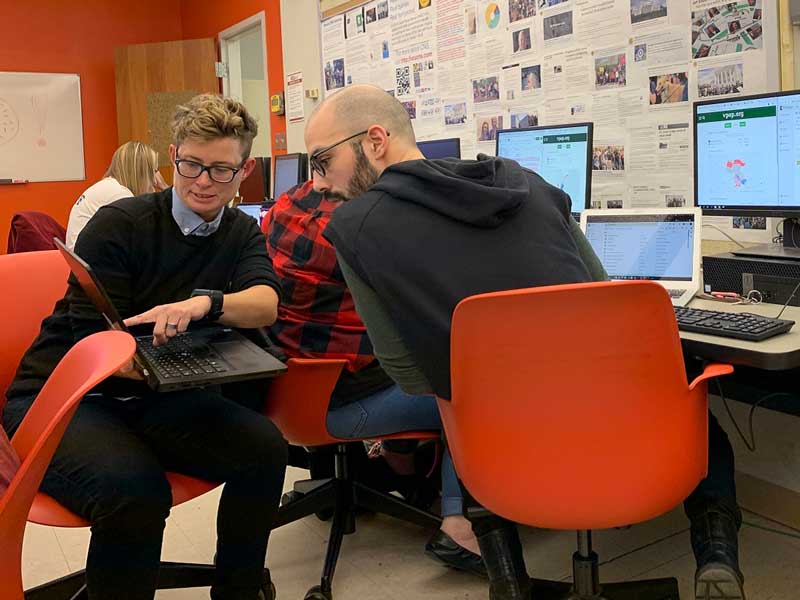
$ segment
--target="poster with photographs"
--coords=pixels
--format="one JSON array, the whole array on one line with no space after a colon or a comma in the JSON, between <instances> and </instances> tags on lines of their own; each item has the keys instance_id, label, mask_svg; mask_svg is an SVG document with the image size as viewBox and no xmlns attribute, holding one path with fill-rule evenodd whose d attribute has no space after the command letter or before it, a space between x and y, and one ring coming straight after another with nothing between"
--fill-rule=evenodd
<instances>
[{"instance_id":1,"label":"poster with photographs","mask_svg":"<svg viewBox=\"0 0 800 600\"><path fill-rule=\"evenodd\" d=\"M495 143L497 131L504 128L504 115L500 114L492 114L486 115L476 116L475 120L476 128L476 139L479 143L488 142Z\"/></svg>"},{"instance_id":2,"label":"poster with photographs","mask_svg":"<svg viewBox=\"0 0 800 600\"><path fill-rule=\"evenodd\" d=\"M510 123L509 127L513 129L519 129L531 127L535 127L539 125L538 112L530 110L518 111L512 110L510 114Z\"/></svg>"},{"instance_id":3,"label":"poster with photographs","mask_svg":"<svg viewBox=\"0 0 800 600\"><path fill-rule=\"evenodd\" d=\"M744 71L742 63L736 63L719 66L711 66L704 68L699 68L697 76L697 93L698 99L709 99L718 96L724 96L742 93L744 86Z\"/></svg>"},{"instance_id":4,"label":"poster with photographs","mask_svg":"<svg viewBox=\"0 0 800 600\"><path fill-rule=\"evenodd\" d=\"M511 23L536 16L538 0L508 0L509 22Z\"/></svg>"},{"instance_id":5,"label":"poster with photographs","mask_svg":"<svg viewBox=\"0 0 800 600\"><path fill-rule=\"evenodd\" d=\"M598 90L625 87L627 79L627 64L626 51L623 49L607 54L596 56L594 60L595 76L595 88Z\"/></svg>"},{"instance_id":6,"label":"poster with photographs","mask_svg":"<svg viewBox=\"0 0 800 600\"><path fill-rule=\"evenodd\" d=\"M665 20L668 14L667 0L630 0L630 21L633 26L646 24L651 25L657 20Z\"/></svg>"},{"instance_id":7,"label":"poster with photographs","mask_svg":"<svg viewBox=\"0 0 800 600\"><path fill-rule=\"evenodd\" d=\"M592 122L595 129L587 166L593 171L591 204L606 209L637 207L681 208L694 205L693 102L730 100L780 89L777 7L766 0L440 0L367 0L349 3L340 15L321 21L322 91L326 97L353 83L369 81L395 96L408 114L418 139L431 140L459 137L464 158L496 153L496 131ZM758 222L726 218L726 228L735 238L744 240L760 231Z\"/></svg>"},{"instance_id":8,"label":"poster with photographs","mask_svg":"<svg viewBox=\"0 0 800 600\"><path fill-rule=\"evenodd\" d=\"M500 88L497 75L472 80L472 99L475 104L486 102L495 101L500 100Z\"/></svg>"},{"instance_id":9,"label":"poster with photographs","mask_svg":"<svg viewBox=\"0 0 800 600\"><path fill-rule=\"evenodd\" d=\"M672 104L684 102L688 102L689 86L687 72L683 71L671 72L649 76L649 103L651 106Z\"/></svg>"},{"instance_id":10,"label":"poster with photographs","mask_svg":"<svg viewBox=\"0 0 800 600\"><path fill-rule=\"evenodd\" d=\"M541 65L537 64L536 65L522 66L520 70L521 76L521 91L523 96L528 96L540 90L542 86L541 71Z\"/></svg>"},{"instance_id":11,"label":"poster with photographs","mask_svg":"<svg viewBox=\"0 0 800 600\"><path fill-rule=\"evenodd\" d=\"M594 171L621 174L625 171L625 150L624 145L594 145L592 155L592 170Z\"/></svg>"},{"instance_id":12,"label":"poster with photographs","mask_svg":"<svg viewBox=\"0 0 800 600\"><path fill-rule=\"evenodd\" d=\"M724 3L692 12L692 57L697 59L763 48L762 0L740 0L742 1Z\"/></svg>"},{"instance_id":13,"label":"poster with photographs","mask_svg":"<svg viewBox=\"0 0 800 600\"><path fill-rule=\"evenodd\" d=\"M570 10L543 17L543 38L545 43L557 41L566 41L573 35L573 12Z\"/></svg>"}]
</instances>

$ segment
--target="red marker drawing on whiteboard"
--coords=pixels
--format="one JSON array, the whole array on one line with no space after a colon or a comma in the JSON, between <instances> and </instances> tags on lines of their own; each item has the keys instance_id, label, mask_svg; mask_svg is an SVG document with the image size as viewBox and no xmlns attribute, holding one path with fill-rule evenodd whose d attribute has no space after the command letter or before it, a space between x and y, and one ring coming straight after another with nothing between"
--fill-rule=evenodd
<instances>
[{"instance_id":1,"label":"red marker drawing on whiteboard","mask_svg":"<svg viewBox=\"0 0 800 600\"><path fill-rule=\"evenodd\" d=\"M47 141L44 136L45 132L47 112L47 94L42 94L31 96L31 102L34 114L38 127L38 136L36 140L36 145L43 148L47 145Z\"/></svg>"}]
</instances>

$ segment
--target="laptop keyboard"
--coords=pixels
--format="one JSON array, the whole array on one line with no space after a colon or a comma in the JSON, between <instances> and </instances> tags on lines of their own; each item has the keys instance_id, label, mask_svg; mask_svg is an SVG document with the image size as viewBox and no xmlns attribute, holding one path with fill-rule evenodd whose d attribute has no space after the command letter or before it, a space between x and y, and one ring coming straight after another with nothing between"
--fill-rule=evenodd
<instances>
[{"instance_id":1,"label":"laptop keyboard","mask_svg":"<svg viewBox=\"0 0 800 600\"><path fill-rule=\"evenodd\" d=\"M143 338L137 339L137 350L146 357L158 374L167 379L224 372L228 370L225 366L220 356L209 345L193 342L191 334L187 333L182 333L170 339L167 344L155 348L152 344L152 338Z\"/></svg>"}]
</instances>

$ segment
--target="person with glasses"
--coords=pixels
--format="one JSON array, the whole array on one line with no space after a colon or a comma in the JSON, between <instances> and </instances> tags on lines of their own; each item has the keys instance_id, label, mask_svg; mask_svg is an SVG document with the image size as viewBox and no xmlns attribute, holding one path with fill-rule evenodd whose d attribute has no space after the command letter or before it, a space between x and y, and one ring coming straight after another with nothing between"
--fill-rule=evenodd
<instances>
[{"instance_id":1,"label":"person with glasses","mask_svg":"<svg viewBox=\"0 0 800 600\"><path fill-rule=\"evenodd\" d=\"M111 162L102 179L88 188L78 199L71 209L66 234L66 245L73 250L78 236L86 224L99 208L120 199L162 190L168 187L158 171L158 154L148 145L138 141L130 141L121 145L113 154Z\"/></svg>"},{"instance_id":2,"label":"person with glasses","mask_svg":"<svg viewBox=\"0 0 800 600\"><path fill-rule=\"evenodd\" d=\"M347 200L333 214L324 234L335 248L339 264L383 369L409 394L435 393L439 398L450 399L450 319L458 302L477 293L607 279L604 269L571 215L571 201L567 194L511 160L480 155L474 160L425 160L417 147L411 123L401 103L378 87L359 85L346 88L319 105L306 124L305 138L316 190ZM728 437L713 415L709 415L709 474L683 504L691 524L690 539L697 566L695 577L697 598L744 599L743 578L738 563L738 529L742 521L735 494L733 453ZM472 523L490 579L490 600L528 600L531 591L516 526L496 517L473 519Z\"/></svg>"},{"instance_id":3,"label":"person with glasses","mask_svg":"<svg viewBox=\"0 0 800 600\"><path fill-rule=\"evenodd\" d=\"M363 438L416 430L441 430L441 422L435 397L405 393L382 369L337 262L334 248L322 235L332 216L342 205L341 198L331 198L314 190L312 180L283 193L268 213L262 226L267 238L267 249L286 294L279 308L277 320L269 330L270 338L291 357L345 359L347 363L338 380L330 401L326 421L328 432L339 438ZM426 555L454 569L485 576L485 568L480 558L478 546L469 521L462 516L462 496L449 452L445 452L442 461L441 527L425 545ZM380 454L393 472L380 472L381 462L374 460L360 465L354 476L383 491L398 491L411 503L427 509L436 497L429 479L430 464L422 459L428 447L417 448L416 440L383 440Z\"/></svg>"},{"instance_id":4,"label":"person with glasses","mask_svg":"<svg viewBox=\"0 0 800 600\"><path fill-rule=\"evenodd\" d=\"M124 600L151 600L155 595L165 522L173 502L165 471L176 471L224 484L217 515L216 578L210 590L214 600L274 600L274 588L263 578L268 537L279 505L287 459L287 445L278 429L260 411L259 382L202 387L166 393L151 392L132 362L103 385L91 391L82 401L44 477L41 489L91 523L92 534L87 557L86 578L89 598ZM146 328L157 346L186 329L190 321L204 320L244 329L271 325L276 317L281 288L265 248L263 235L255 221L242 212L225 207L255 165L250 153L258 125L239 101L208 94L195 97L175 112L170 158L174 164L174 187L161 192L123 199L100 208L77 239L74 251L91 266L128 326ZM67 289L26 354L8 391L2 426L11 433L16 429L57 361L79 340L107 326L73 277Z\"/></svg>"}]
</instances>

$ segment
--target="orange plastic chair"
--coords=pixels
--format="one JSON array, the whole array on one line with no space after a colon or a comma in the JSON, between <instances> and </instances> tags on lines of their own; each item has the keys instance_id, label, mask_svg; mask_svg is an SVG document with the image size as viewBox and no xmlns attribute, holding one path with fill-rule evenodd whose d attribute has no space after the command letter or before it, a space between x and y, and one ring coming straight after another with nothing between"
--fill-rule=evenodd
<instances>
[{"instance_id":1,"label":"orange plastic chair","mask_svg":"<svg viewBox=\"0 0 800 600\"><path fill-rule=\"evenodd\" d=\"M12 381L21 358L40 330L41 321L52 312L56 301L64 295L69 271L67 264L56 250L29 252L0 256L0 278L6 291L0 298L0 310L3 316L3 333L0 339L0 414L5 403L5 390Z\"/></svg>"},{"instance_id":2,"label":"orange plastic chair","mask_svg":"<svg viewBox=\"0 0 800 600\"><path fill-rule=\"evenodd\" d=\"M687 497L706 474L708 457L707 379L733 372L731 365L711 364L695 380L688 384L673 308L665 289L656 283L634 281L562 285L477 295L461 301L454 311L451 334L451 401L438 399L450 450L460 478L475 500L491 512L515 522L543 528L579 530L579 548L573 557L574 579L573 584L535 583L544 598L567 597L571 588L583 599L600 598L596 555L591 548L591 529L626 525L649 519L670 510ZM678 598L677 581L673 579L603 585L601 598Z\"/></svg>"},{"instance_id":3,"label":"orange plastic chair","mask_svg":"<svg viewBox=\"0 0 800 600\"><path fill-rule=\"evenodd\" d=\"M54 304L64 296L69 269L59 252L54 250L0 255L0 279L11 292L0 296L0 311L4 318L3 334L0 338L0 412L5 402L5 391L12 380L23 354L39 332L41 321L52 313ZM159 577L159 589L209 586L214 582L214 565L162 562ZM35 496L27 518L32 522L57 527L88 527L89 523L66 509L46 494L40 493ZM85 576L82 570L27 591L26 598L37 600L85 597ZM172 487L173 506L195 498L215 488L220 484L175 473L166 473ZM267 600L274 597L274 588L269 580L269 571L265 569L263 592Z\"/></svg>"},{"instance_id":4,"label":"orange plastic chair","mask_svg":"<svg viewBox=\"0 0 800 600\"><path fill-rule=\"evenodd\" d=\"M361 508L377 513L382 513L427 528L438 528L441 522L439 517L410 505L399 498L373 489L353 479L351 466L346 450L347 444L364 442L360 440L334 438L328 432L325 424L329 401L345 361L325 359L289 359L287 372L271 382L265 406L265 413L276 425L290 444L307 447L335 445L335 475L333 479L300 481L293 486L298 498L284 503L279 511L274 528L293 522L312 514L333 509L333 518L320 585L312 587L305 596L305 600L332 600L332 581L343 537L355 531L354 511ZM371 439L441 439L441 431L412 431L382 436L371 436Z\"/></svg>"},{"instance_id":5,"label":"orange plastic chair","mask_svg":"<svg viewBox=\"0 0 800 600\"><path fill-rule=\"evenodd\" d=\"M128 333L107 331L95 334L80 341L64 357L52 373L10 442L21 459L21 466L0 500L0 547L4 548L0 556L0 596L5 600L19 600L23 599L21 564L22 546L26 518L48 465L83 395L93 387L115 372L131 358L135 350L135 342Z\"/></svg>"}]
</instances>

